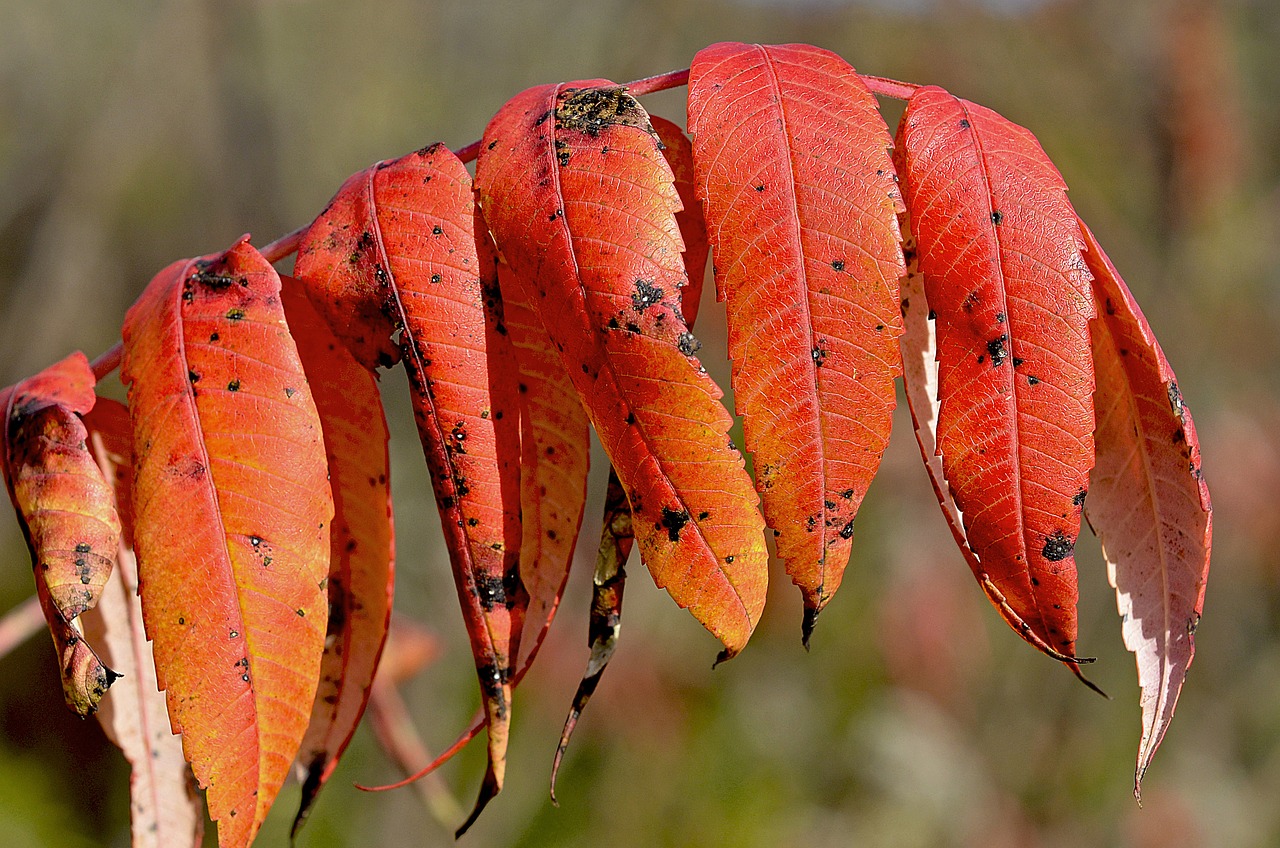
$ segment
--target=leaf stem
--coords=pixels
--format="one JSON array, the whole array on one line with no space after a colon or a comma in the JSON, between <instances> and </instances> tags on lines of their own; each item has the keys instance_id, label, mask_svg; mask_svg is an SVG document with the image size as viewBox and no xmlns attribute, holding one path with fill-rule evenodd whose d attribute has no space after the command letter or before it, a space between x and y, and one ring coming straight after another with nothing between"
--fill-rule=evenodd
<instances>
[{"instance_id":1,"label":"leaf stem","mask_svg":"<svg viewBox=\"0 0 1280 848\"><path fill-rule=\"evenodd\" d=\"M682 70L676 70L626 83L625 87L632 96L641 96L675 88L687 84L689 79L690 69L686 68Z\"/></svg>"},{"instance_id":2,"label":"leaf stem","mask_svg":"<svg viewBox=\"0 0 1280 848\"><path fill-rule=\"evenodd\" d=\"M277 239L260 249L260 253L271 263L277 262L296 252L302 237L311 225L309 223Z\"/></svg>"},{"instance_id":3,"label":"leaf stem","mask_svg":"<svg viewBox=\"0 0 1280 848\"><path fill-rule=\"evenodd\" d=\"M44 621L38 597L33 595L0 618L0 658L2 658L37 632Z\"/></svg>"},{"instance_id":4,"label":"leaf stem","mask_svg":"<svg viewBox=\"0 0 1280 848\"><path fill-rule=\"evenodd\" d=\"M455 151L455 155L465 164L473 161L477 158L481 143L481 141L477 140Z\"/></svg>"},{"instance_id":5,"label":"leaf stem","mask_svg":"<svg viewBox=\"0 0 1280 848\"><path fill-rule=\"evenodd\" d=\"M119 367L123 356L123 342L117 341L113 346L93 360L90 366L96 380L100 381Z\"/></svg>"},{"instance_id":6,"label":"leaf stem","mask_svg":"<svg viewBox=\"0 0 1280 848\"><path fill-rule=\"evenodd\" d=\"M906 83L891 79L877 76L860 74L861 78L872 93L883 96L905 101L909 99L920 86L913 83Z\"/></svg>"}]
</instances>

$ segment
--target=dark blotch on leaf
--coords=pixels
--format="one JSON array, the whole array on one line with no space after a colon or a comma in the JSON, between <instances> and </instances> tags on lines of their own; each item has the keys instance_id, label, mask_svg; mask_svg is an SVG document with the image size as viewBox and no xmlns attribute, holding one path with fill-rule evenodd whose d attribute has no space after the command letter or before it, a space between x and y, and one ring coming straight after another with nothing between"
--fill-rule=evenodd
<instances>
[{"instance_id":1,"label":"dark blotch on leaf","mask_svg":"<svg viewBox=\"0 0 1280 848\"><path fill-rule=\"evenodd\" d=\"M662 517L659 526L666 528L670 542L676 542L680 541L680 533L683 528L690 520L690 514L684 510L674 510L664 506L662 510Z\"/></svg>"},{"instance_id":2,"label":"dark blotch on leaf","mask_svg":"<svg viewBox=\"0 0 1280 848\"><path fill-rule=\"evenodd\" d=\"M992 367L998 367L1005 361L1008 356L1008 342L1009 338L1007 334L1002 334L987 343L987 349L991 359Z\"/></svg>"},{"instance_id":3,"label":"dark blotch on leaf","mask_svg":"<svg viewBox=\"0 0 1280 848\"><path fill-rule=\"evenodd\" d=\"M1057 531L1047 538L1042 550L1043 557L1047 560L1055 562L1063 560L1072 555L1074 546L1074 541L1067 538L1062 531Z\"/></svg>"},{"instance_id":4,"label":"dark blotch on leaf","mask_svg":"<svg viewBox=\"0 0 1280 848\"><path fill-rule=\"evenodd\" d=\"M638 312L644 312L648 307L661 302L664 293L662 288L647 280L637 278L634 285L635 290L632 295L633 308Z\"/></svg>"},{"instance_id":5,"label":"dark blotch on leaf","mask_svg":"<svg viewBox=\"0 0 1280 848\"><path fill-rule=\"evenodd\" d=\"M483 575L477 575L475 582L475 593L481 607L486 611L490 611L499 606L506 604L507 592L503 581L499 576Z\"/></svg>"},{"instance_id":6,"label":"dark blotch on leaf","mask_svg":"<svg viewBox=\"0 0 1280 848\"><path fill-rule=\"evenodd\" d=\"M577 89L565 91L569 95L560 102L554 111L557 128L583 132L593 138L612 125L621 125L639 128L653 134L647 115L638 102L621 87Z\"/></svg>"},{"instance_id":7,"label":"dark blotch on leaf","mask_svg":"<svg viewBox=\"0 0 1280 848\"><path fill-rule=\"evenodd\" d=\"M693 356L701 347L700 341L690 332L682 332L677 339L677 345L681 353L687 356Z\"/></svg>"}]
</instances>

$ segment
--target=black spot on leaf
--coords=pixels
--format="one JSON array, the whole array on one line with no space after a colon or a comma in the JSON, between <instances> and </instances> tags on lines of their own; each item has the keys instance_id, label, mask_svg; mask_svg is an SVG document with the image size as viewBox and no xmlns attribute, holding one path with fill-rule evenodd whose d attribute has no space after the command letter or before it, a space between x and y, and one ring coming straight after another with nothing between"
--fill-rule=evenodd
<instances>
[{"instance_id":1,"label":"black spot on leaf","mask_svg":"<svg viewBox=\"0 0 1280 848\"><path fill-rule=\"evenodd\" d=\"M664 293L661 287L655 285L651 280L636 279L632 296L633 309L638 312L644 312L648 307L661 302Z\"/></svg>"},{"instance_id":2,"label":"black spot on leaf","mask_svg":"<svg viewBox=\"0 0 1280 848\"><path fill-rule=\"evenodd\" d=\"M1047 538L1041 552L1045 559L1054 562L1061 561L1072 555L1074 547L1074 540L1068 539L1062 531L1057 531Z\"/></svg>"},{"instance_id":3,"label":"black spot on leaf","mask_svg":"<svg viewBox=\"0 0 1280 848\"><path fill-rule=\"evenodd\" d=\"M673 510L665 506L662 509L662 517L658 528L666 528L669 540L677 543L680 539L680 533L683 528L690 520L690 514L684 510Z\"/></svg>"}]
</instances>

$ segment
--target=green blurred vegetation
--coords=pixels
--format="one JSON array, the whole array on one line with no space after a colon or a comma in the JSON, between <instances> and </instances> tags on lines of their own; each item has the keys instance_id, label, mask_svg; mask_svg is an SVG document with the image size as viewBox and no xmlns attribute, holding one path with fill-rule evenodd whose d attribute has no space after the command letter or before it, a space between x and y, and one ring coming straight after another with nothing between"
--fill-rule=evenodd
<instances>
[{"instance_id":1,"label":"green blurred vegetation","mask_svg":"<svg viewBox=\"0 0 1280 848\"><path fill-rule=\"evenodd\" d=\"M749 650L712 673L713 641L634 566L622 646L582 722L561 774L558 810L547 803L546 776L564 713L584 664L589 565L580 566L549 644L518 697L507 788L466 838L466 844L656 846L1262 846L1280 844L1280 417L1280 7L1271 0L843 3L838 0L575 0L389 2L0 0L0 384L8 384L78 348L93 356L113 343L125 310L155 271L179 257L218 250L248 230L260 245L314 217L348 173L439 139L455 148L475 139L504 99L537 82L599 76L628 80L687 65L697 49L717 40L806 41L835 50L865 72L944 86L1033 129L1066 177L1074 200L1144 305L1196 414L1216 510L1216 552L1197 658L1170 734L1147 777L1143 811L1129 791L1139 728L1136 681L1096 545L1081 544L1081 651L1100 656L1092 675L1116 700L1104 702L1019 641L987 606L943 526L902 414L881 473L863 509L849 573L806 654L799 645L800 598L779 570L765 617ZM40 636L0 661L0 829L8 845L127 845L127 769L92 722L79 722L62 707L48 638ZM404 689L428 744L445 746L475 708L474 680L401 375L383 379L393 427L400 565L397 608L442 638L447 653ZM350 787L399 777L363 728L299 842L302 846L451 845L451 831L432 819L411 790L367 796ZM32 593L26 552L12 519L0 519L0 610ZM442 774L467 807L484 765L478 747ZM298 788L287 786L259 844L284 846ZM699 330L723 386L723 330L709 301ZM596 477L581 548L593 549L603 480ZM681 93L648 98L653 111L682 120Z\"/></svg>"}]
</instances>

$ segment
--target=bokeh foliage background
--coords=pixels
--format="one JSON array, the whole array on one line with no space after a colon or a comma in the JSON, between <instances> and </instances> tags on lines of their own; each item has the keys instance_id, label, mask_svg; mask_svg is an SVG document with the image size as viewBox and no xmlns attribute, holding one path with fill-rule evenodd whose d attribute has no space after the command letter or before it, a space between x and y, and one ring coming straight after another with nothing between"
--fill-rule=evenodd
<instances>
[{"instance_id":1,"label":"bokeh foliage background","mask_svg":"<svg viewBox=\"0 0 1280 848\"><path fill-rule=\"evenodd\" d=\"M1145 307L1196 415L1216 511L1216 551L1198 654L1174 726L1148 777L1143 811L1129 793L1139 728L1136 682L1096 544L1081 543L1081 652L1100 656L1091 674L1116 700L1104 702L1019 641L988 607L944 529L901 409L892 446L863 509L845 587L822 618L809 655L799 647L800 597L778 570L767 613L748 651L712 673L713 641L633 564L622 646L581 726L561 776L559 810L548 804L544 784L561 721L584 661L590 563L580 559L557 629L518 698L508 783L464 845L1266 846L1280 843L1280 393L1280 5L1268 0L559 0L354 3L292 0L0 0L0 384L8 384L79 348L94 356L116 339L124 311L154 272L176 258L220 249L248 230L260 245L314 217L348 173L439 139L455 148L475 139L505 98L542 81L602 76L624 81L687 65L696 50L716 40L805 41L837 51L862 71L946 87L1033 129L1072 187L1072 196ZM93 722L79 722L62 705L48 637L37 636L0 662L0 830L8 846L128 845L127 769ZM475 709L475 684L401 375L384 378L396 466L400 613L431 628L443 655L404 689L428 743L442 747ZM452 837L410 790L368 797L350 786L398 777L363 728L301 840L301 846L450 845ZM0 611L32 593L26 552L12 518L0 518ZM442 772L448 790L469 808L483 765L479 746ZM707 305L700 327L705 359L725 386L722 319ZM284 846L298 787L287 787L259 843ZM597 473L580 548L594 550L602 481ZM683 121L682 93L645 99L652 111Z\"/></svg>"}]
</instances>

